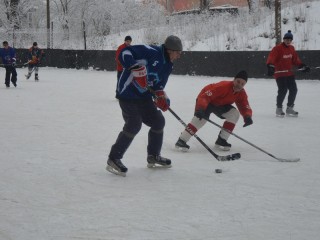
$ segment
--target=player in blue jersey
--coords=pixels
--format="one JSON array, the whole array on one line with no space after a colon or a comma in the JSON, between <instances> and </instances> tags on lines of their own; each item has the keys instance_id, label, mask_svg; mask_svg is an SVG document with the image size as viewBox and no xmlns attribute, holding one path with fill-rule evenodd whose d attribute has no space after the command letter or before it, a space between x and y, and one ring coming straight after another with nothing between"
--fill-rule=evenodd
<instances>
[{"instance_id":1,"label":"player in blue jersey","mask_svg":"<svg viewBox=\"0 0 320 240\"><path fill-rule=\"evenodd\" d=\"M118 59L124 69L119 79L117 87L117 96L125 124L115 143L111 148L107 165L107 170L113 173L124 176L126 175L127 169L121 161L126 151L141 128L143 123L150 128L148 135L147 157L148 167L171 167L171 160L160 156L163 140L163 131L165 124L165 120L162 113L158 108L165 112L170 107L170 101L164 90L173 67L173 62L180 57L182 50L182 41L176 36L171 35L166 38L165 43L160 46L146 45L135 45L124 48L119 54Z\"/></svg>"},{"instance_id":2,"label":"player in blue jersey","mask_svg":"<svg viewBox=\"0 0 320 240\"><path fill-rule=\"evenodd\" d=\"M2 59L2 62L6 70L5 79L5 84L8 89L10 86L10 80L15 87L17 86L17 81L16 62L16 53L14 48L9 46L8 42L6 41L4 41L3 43L3 47L4 48L0 49L0 55Z\"/></svg>"}]
</instances>

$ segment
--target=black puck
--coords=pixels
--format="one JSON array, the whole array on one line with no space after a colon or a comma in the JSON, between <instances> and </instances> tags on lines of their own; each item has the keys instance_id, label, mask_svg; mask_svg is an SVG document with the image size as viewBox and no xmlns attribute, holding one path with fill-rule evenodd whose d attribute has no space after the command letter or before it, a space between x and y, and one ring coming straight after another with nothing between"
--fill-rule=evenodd
<instances>
[{"instance_id":1,"label":"black puck","mask_svg":"<svg viewBox=\"0 0 320 240\"><path fill-rule=\"evenodd\" d=\"M215 172L218 173L222 173L222 169L215 169Z\"/></svg>"}]
</instances>

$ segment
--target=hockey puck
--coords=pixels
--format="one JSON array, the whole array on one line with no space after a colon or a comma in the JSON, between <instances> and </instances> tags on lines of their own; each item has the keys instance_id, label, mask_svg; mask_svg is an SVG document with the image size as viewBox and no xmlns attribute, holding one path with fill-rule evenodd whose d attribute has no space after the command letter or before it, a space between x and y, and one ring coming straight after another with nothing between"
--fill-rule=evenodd
<instances>
[{"instance_id":1,"label":"hockey puck","mask_svg":"<svg viewBox=\"0 0 320 240\"><path fill-rule=\"evenodd\" d=\"M218 173L222 173L222 169L215 169L215 172Z\"/></svg>"}]
</instances>

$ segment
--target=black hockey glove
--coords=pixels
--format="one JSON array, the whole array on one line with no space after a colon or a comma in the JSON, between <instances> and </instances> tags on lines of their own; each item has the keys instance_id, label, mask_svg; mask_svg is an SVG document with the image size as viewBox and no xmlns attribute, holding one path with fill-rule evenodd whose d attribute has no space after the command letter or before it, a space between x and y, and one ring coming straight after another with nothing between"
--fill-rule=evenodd
<instances>
[{"instance_id":1,"label":"black hockey glove","mask_svg":"<svg viewBox=\"0 0 320 240\"><path fill-rule=\"evenodd\" d=\"M275 68L274 65L268 64L267 67L268 72L267 73L268 76L273 76L275 72Z\"/></svg>"},{"instance_id":2,"label":"black hockey glove","mask_svg":"<svg viewBox=\"0 0 320 240\"><path fill-rule=\"evenodd\" d=\"M245 117L244 118L245 125L244 123L243 127L246 127L254 123L253 122L253 121L251 117L250 116L247 116Z\"/></svg>"},{"instance_id":3,"label":"black hockey glove","mask_svg":"<svg viewBox=\"0 0 320 240\"><path fill-rule=\"evenodd\" d=\"M299 67L299 71L304 72L302 73L306 73L310 72L310 67L304 64L301 64Z\"/></svg>"},{"instance_id":4,"label":"black hockey glove","mask_svg":"<svg viewBox=\"0 0 320 240\"><path fill-rule=\"evenodd\" d=\"M198 118L199 118L200 121L201 119L206 117L205 114L205 110L201 109L197 109L199 110L196 110L194 115Z\"/></svg>"}]
</instances>

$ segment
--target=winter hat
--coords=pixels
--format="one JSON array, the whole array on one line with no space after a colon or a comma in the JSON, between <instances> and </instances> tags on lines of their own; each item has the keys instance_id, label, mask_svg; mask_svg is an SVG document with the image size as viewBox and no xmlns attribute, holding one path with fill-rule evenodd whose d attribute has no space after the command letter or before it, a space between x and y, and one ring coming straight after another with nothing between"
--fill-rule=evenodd
<instances>
[{"instance_id":1,"label":"winter hat","mask_svg":"<svg viewBox=\"0 0 320 240\"><path fill-rule=\"evenodd\" d=\"M246 83L248 79L248 75L246 71L242 70L243 71L238 72L236 76L234 77L236 78L240 78L246 81Z\"/></svg>"},{"instance_id":2,"label":"winter hat","mask_svg":"<svg viewBox=\"0 0 320 240\"><path fill-rule=\"evenodd\" d=\"M37 42L33 42L33 46L37 46L38 45Z\"/></svg>"},{"instance_id":3,"label":"winter hat","mask_svg":"<svg viewBox=\"0 0 320 240\"><path fill-rule=\"evenodd\" d=\"M131 36L126 36L124 40L125 41L129 40L132 41L132 40Z\"/></svg>"},{"instance_id":4,"label":"winter hat","mask_svg":"<svg viewBox=\"0 0 320 240\"><path fill-rule=\"evenodd\" d=\"M293 33L292 35L291 30L287 30L289 31L284 35L283 39L289 39L293 40Z\"/></svg>"},{"instance_id":5,"label":"winter hat","mask_svg":"<svg viewBox=\"0 0 320 240\"><path fill-rule=\"evenodd\" d=\"M172 35L171 35L167 37L164 44L165 48L168 49L175 51L181 51L183 50L182 43L179 37Z\"/></svg>"}]
</instances>

